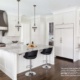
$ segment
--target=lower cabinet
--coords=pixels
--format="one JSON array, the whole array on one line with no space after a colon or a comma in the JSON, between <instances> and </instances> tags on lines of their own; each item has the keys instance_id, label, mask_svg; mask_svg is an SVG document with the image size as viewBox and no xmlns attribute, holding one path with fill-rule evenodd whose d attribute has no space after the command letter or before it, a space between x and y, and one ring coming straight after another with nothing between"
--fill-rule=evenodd
<instances>
[{"instance_id":1,"label":"lower cabinet","mask_svg":"<svg viewBox=\"0 0 80 80\"><path fill-rule=\"evenodd\" d=\"M15 77L17 73L16 70L16 65L17 67L16 60L16 54L8 52L9 51L1 50L0 48L0 70L3 72L13 80L14 80Z\"/></svg>"},{"instance_id":2,"label":"lower cabinet","mask_svg":"<svg viewBox=\"0 0 80 80\"><path fill-rule=\"evenodd\" d=\"M55 55L58 56L66 58L73 59L73 41L74 43L73 39L74 41L73 37L74 39L73 34L73 27L70 27L73 25L66 25L69 26L65 28L65 24L63 29L63 27L59 28L61 27L57 28L55 28ZM62 26L63 26L63 25L62 24Z\"/></svg>"}]
</instances>

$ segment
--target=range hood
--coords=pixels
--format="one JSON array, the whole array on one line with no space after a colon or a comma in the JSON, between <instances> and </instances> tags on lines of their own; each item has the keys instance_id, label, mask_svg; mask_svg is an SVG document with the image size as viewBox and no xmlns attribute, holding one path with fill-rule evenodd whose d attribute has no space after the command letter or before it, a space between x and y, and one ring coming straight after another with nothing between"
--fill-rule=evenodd
<instances>
[{"instance_id":1,"label":"range hood","mask_svg":"<svg viewBox=\"0 0 80 80\"><path fill-rule=\"evenodd\" d=\"M0 10L0 32L1 30L4 37L5 32L9 31L8 30L8 17L6 12L2 10Z\"/></svg>"}]
</instances>

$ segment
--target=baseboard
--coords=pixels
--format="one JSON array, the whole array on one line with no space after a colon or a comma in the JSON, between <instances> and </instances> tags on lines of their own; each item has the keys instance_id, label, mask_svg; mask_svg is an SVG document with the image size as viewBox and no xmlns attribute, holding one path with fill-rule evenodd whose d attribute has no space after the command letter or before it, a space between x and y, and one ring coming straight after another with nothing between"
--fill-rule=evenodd
<instances>
[{"instance_id":1,"label":"baseboard","mask_svg":"<svg viewBox=\"0 0 80 80\"><path fill-rule=\"evenodd\" d=\"M55 58L61 59L64 60L73 62L73 59L63 58L65 57L56 56Z\"/></svg>"},{"instance_id":2,"label":"baseboard","mask_svg":"<svg viewBox=\"0 0 80 80\"><path fill-rule=\"evenodd\" d=\"M5 74L12 79L13 77L9 71L9 70L5 68L5 67L0 64L0 70Z\"/></svg>"}]
</instances>

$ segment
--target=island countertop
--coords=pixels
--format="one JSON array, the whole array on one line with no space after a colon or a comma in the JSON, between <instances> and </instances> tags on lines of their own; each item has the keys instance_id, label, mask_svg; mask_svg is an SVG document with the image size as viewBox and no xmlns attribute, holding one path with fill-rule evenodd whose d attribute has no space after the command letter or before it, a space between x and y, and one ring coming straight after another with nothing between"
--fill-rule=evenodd
<instances>
[{"instance_id":1,"label":"island countertop","mask_svg":"<svg viewBox=\"0 0 80 80\"><path fill-rule=\"evenodd\" d=\"M19 44L15 44L11 45L6 45L6 47L1 47L0 50L2 50L12 53L20 54L19 55L24 53L27 52L35 50L41 50L47 48L52 47L54 46L44 45L37 45L37 47L33 48L28 48L27 45Z\"/></svg>"}]
</instances>

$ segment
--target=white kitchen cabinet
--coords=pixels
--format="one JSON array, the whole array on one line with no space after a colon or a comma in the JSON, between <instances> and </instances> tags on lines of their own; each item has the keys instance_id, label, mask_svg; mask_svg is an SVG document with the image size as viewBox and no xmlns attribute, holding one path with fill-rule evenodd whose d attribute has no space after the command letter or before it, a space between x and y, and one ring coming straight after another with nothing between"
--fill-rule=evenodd
<instances>
[{"instance_id":1,"label":"white kitchen cabinet","mask_svg":"<svg viewBox=\"0 0 80 80\"><path fill-rule=\"evenodd\" d=\"M64 24L67 24L74 23L75 19L75 11L68 11L70 12L65 12L63 15L64 19L63 17L64 21Z\"/></svg>"},{"instance_id":2,"label":"white kitchen cabinet","mask_svg":"<svg viewBox=\"0 0 80 80\"><path fill-rule=\"evenodd\" d=\"M40 26L40 18L36 18L36 26L37 28L34 32L34 29L32 27L34 27L34 20L35 19L31 18L31 24L30 22L31 26L31 42L33 41L35 44L39 44L40 37L39 33L40 35L40 28L39 30Z\"/></svg>"},{"instance_id":3,"label":"white kitchen cabinet","mask_svg":"<svg viewBox=\"0 0 80 80\"><path fill-rule=\"evenodd\" d=\"M74 23L75 19L75 11L70 11L66 12L63 12L55 14L54 13L54 17L55 25L67 24Z\"/></svg>"},{"instance_id":4,"label":"white kitchen cabinet","mask_svg":"<svg viewBox=\"0 0 80 80\"><path fill-rule=\"evenodd\" d=\"M69 59L73 59L73 28L68 28L66 29L62 29L62 57L69 58Z\"/></svg>"},{"instance_id":5,"label":"white kitchen cabinet","mask_svg":"<svg viewBox=\"0 0 80 80\"><path fill-rule=\"evenodd\" d=\"M20 36L20 30L19 32L17 26L16 28L17 22L17 16L15 15L10 15L9 13L8 18L8 31L7 36Z\"/></svg>"},{"instance_id":6,"label":"white kitchen cabinet","mask_svg":"<svg viewBox=\"0 0 80 80\"><path fill-rule=\"evenodd\" d=\"M62 36L62 34L61 29L55 29L55 43L54 41L55 45L55 55L58 56L62 56L62 46L61 48L62 45L60 41L60 40Z\"/></svg>"},{"instance_id":7,"label":"white kitchen cabinet","mask_svg":"<svg viewBox=\"0 0 80 80\"><path fill-rule=\"evenodd\" d=\"M31 39L30 34L30 23L22 23L21 32L21 43L22 41L25 45L26 44L30 43L30 37Z\"/></svg>"},{"instance_id":8,"label":"white kitchen cabinet","mask_svg":"<svg viewBox=\"0 0 80 80\"><path fill-rule=\"evenodd\" d=\"M54 20L55 24L59 24L57 25L63 24L63 14L55 14L54 16Z\"/></svg>"},{"instance_id":9,"label":"white kitchen cabinet","mask_svg":"<svg viewBox=\"0 0 80 80\"><path fill-rule=\"evenodd\" d=\"M73 56L74 54L73 54L73 40L75 40L73 39L73 27L72 27L73 25L69 24L69 25L67 25L67 27L65 27L66 25L62 25L62 28L60 24L60 27L59 27L59 25L58 26L59 28L55 28L55 54L56 56L64 57L65 58L73 59ZM64 26L64 29L63 26ZM61 27L61 28L60 27Z\"/></svg>"},{"instance_id":10,"label":"white kitchen cabinet","mask_svg":"<svg viewBox=\"0 0 80 80\"><path fill-rule=\"evenodd\" d=\"M36 44L40 44L45 45L46 43L46 28L45 21L44 17L38 16L36 16L36 26L37 28L34 32L34 29L32 27L34 27L34 20L35 19L31 18L31 40L32 41Z\"/></svg>"},{"instance_id":11,"label":"white kitchen cabinet","mask_svg":"<svg viewBox=\"0 0 80 80\"><path fill-rule=\"evenodd\" d=\"M18 64L17 65L19 66L17 72L18 73L24 72L25 71L29 69L29 64L30 66L29 62L30 61L24 58L25 53L21 54L23 55L18 55L18 59L17 57L18 61Z\"/></svg>"},{"instance_id":12,"label":"white kitchen cabinet","mask_svg":"<svg viewBox=\"0 0 80 80\"><path fill-rule=\"evenodd\" d=\"M13 78L15 78L16 77L18 76L15 76L16 72L16 68L17 64L16 66L17 63L15 62L16 58L16 55L12 53L7 52L9 51L1 50L0 48L0 67L1 71L2 71L6 74L11 78L12 78L12 80L17 80Z\"/></svg>"},{"instance_id":13,"label":"white kitchen cabinet","mask_svg":"<svg viewBox=\"0 0 80 80\"><path fill-rule=\"evenodd\" d=\"M74 8L69 8L56 11L53 13L54 17L54 31L55 33L54 34L55 38L54 36L55 41L54 44L55 42L55 47L56 49L53 51L57 50L59 50L60 51L59 49L61 48L57 49L57 45L59 44L59 43L57 39L59 39L58 36L60 36L57 31L59 31L55 29L59 29L62 30L62 45L60 46L63 46L62 51L61 49L62 53L58 53L58 51L57 52L57 54L55 51L55 54L60 56L63 57L71 59L73 59L73 61L76 61L80 59L79 57L78 59L79 54L78 56L79 52L75 50L79 47L80 41L79 43L80 31L80 20L79 22L80 18L79 20L80 16L80 8L78 7L72 7Z\"/></svg>"},{"instance_id":14,"label":"white kitchen cabinet","mask_svg":"<svg viewBox=\"0 0 80 80\"><path fill-rule=\"evenodd\" d=\"M46 27L44 22L41 22L40 27L40 33L39 31L40 37L40 43L41 45L45 45L46 43Z\"/></svg>"}]
</instances>

